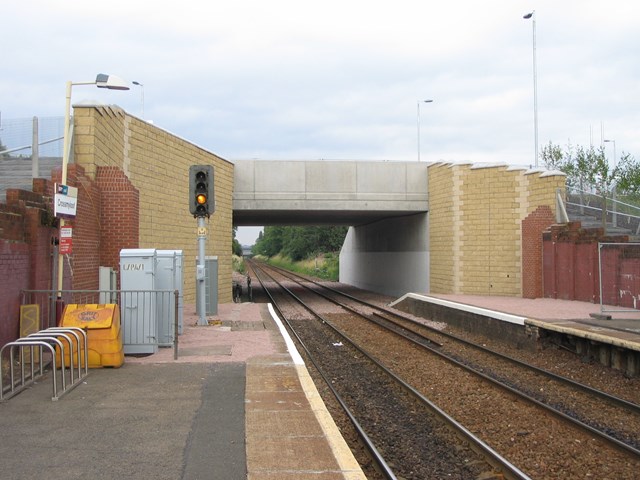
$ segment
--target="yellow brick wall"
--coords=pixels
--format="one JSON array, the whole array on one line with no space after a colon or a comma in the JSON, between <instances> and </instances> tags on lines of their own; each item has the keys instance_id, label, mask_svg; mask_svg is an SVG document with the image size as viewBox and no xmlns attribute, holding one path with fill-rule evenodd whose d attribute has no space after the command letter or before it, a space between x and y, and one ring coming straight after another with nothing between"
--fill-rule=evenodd
<instances>
[{"instance_id":1,"label":"yellow brick wall","mask_svg":"<svg viewBox=\"0 0 640 480\"><path fill-rule=\"evenodd\" d=\"M535 210L538 205L542 205L549 204L554 212L556 211L555 197L555 193L559 188L564 194L566 187L566 176L557 172L548 172L543 174L535 174L529 173L524 176L525 185L525 189L527 193L527 215Z\"/></svg>"},{"instance_id":2,"label":"yellow brick wall","mask_svg":"<svg viewBox=\"0 0 640 480\"><path fill-rule=\"evenodd\" d=\"M184 299L186 303L195 303L195 266L197 254L197 222L189 212L188 204L189 188L189 166L195 164L209 164L214 166L216 211L206 222L208 233L206 244L206 256L218 256L218 302L223 303L232 301L232 264L231 260L232 242L232 214L233 164L195 145L153 125L131 116L117 107L106 106L102 107L74 107L74 156L76 162L84 167L87 175L95 179L96 166L116 166L121 168L140 193L140 248L172 249L183 250Z\"/></svg>"},{"instance_id":3,"label":"yellow brick wall","mask_svg":"<svg viewBox=\"0 0 640 480\"><path fill-rule=\"evenodd\" d=\"M454 244L459 240L458 236L453 234L456 229L456 216L461 210L454 206L454 179L451 166L439 165L429 168L429 205L430 209L429 228L430 276L431 291L435 293L445 293L454 291L454 282L455 278L452 274L455 268L455 264L458 259L453 256L457 249ZM432 212L438 212L437 216Z\"/></svg>"},{"instance_id":4,"label":"yellow brick wall","mask_svg":"<svg viewBox=\"0 0 640 480\"><path fill-rule=\"evenodd\" d=\"M562 174L512 168L502 165L483 165L435 163L429 167L429 204L430 290L434 293L446 293L515 296L522 296L522 238L521 221L539 205L549 205L555 212L555 193L557 188L564 188L565 178Z\"/></svg>"}]
</instances>

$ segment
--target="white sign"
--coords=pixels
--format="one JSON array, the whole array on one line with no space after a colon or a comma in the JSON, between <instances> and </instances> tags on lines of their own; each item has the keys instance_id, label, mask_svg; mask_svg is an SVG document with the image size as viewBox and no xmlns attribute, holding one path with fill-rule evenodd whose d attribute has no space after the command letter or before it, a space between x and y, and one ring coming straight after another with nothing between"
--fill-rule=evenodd
<instances>
[{"instance_id":1,"label":"white sign","mask_svg":"<svg viewBox=\"0 0 640 480\"><path fill-rule=\"evenodd\" d=\"M70 226L65 226L60 228L60 238L72 238L72 236L73 228Z\"/></svg>"},{"instance_id":2,"label":"white sign","mask_svg":"<svg viewBox=\"0 0 640 480\"><path fill-rule=\"evenodd\" d=\"M59 184L55 184L54 207L54 214L56 217L61 216L76 216L77 206L78 189L75 187Z\"/></svg>"},{"instance_id":3,"label":"white sign","mask_svg":"<svg viewBox=\"0 0 640 480\"><path fill-rule=\"evenodd\" d=\"M70 226L64 226L60 228L59 250L59 254L63 255L72 254L72 234L73 228Z\"/></svg>"}]
</instances>

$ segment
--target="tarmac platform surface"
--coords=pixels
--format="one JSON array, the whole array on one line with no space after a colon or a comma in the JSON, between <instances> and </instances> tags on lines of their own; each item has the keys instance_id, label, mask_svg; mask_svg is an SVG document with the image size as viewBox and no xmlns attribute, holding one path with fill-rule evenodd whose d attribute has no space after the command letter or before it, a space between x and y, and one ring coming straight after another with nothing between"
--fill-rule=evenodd
<instances>
[{"instance_id":1,"label":"tarmac platform surface","mask_svg":"<svg viewBox=\"0 0 640 480\"><path fill-rule=\"evenodd\" d=\"M196 326L198 318L192 306L185 306L183 334L179 336L178 359L174 358L174 348L162 348L155 354L142 357L127 356L123 366L116 369L92 369L84 382L55 402L51 402L51 379L49 374L35 385L0 405L0 479L112 479L117 478L202 480L206 479L293 480L358 480L366 478L327 411L299 355L267 304L219 304L217 313L208 326ZM624 342L640 347L640 313L613 314L611 321L593 318L590 313L599 313L601 306L588 303L547 299L530 300L508 297L453 295L430 296L459 306L491 310L543 323L547 328L591 329L600 336L624 336Z\"/></svg>"},{"instance_id":2,"label":"tarmac platform surface","mask_svg":"<svg viewBox=\"0 0 640 480\"><path fill-rule=\"evenodd\" d=\"M0 479L118 479L251 480L361 480L365 477L324 405L300 357L270 314L268 304L220 304L212 326L196 326L198 318L192 308L185 306L183 334L179 336L178 359L174 359L174 348L161 348L157 353L143 357L127 356L121 368L91 369L85 381L56 401L51 400L50 372L36 384L0 405Z\"/></svg>"}]
</instances>

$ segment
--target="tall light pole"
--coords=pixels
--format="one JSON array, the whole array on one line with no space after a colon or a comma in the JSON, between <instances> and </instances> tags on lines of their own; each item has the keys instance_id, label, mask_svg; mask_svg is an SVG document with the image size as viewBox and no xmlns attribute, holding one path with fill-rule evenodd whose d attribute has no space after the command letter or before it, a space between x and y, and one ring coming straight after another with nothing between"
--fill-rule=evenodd
<instances>
[{"instance_id":1,"label":"tall light pole","mask_svg":"<svg viewBox=\"0 0 640 480\"><path fill-rule=\"evenodd\" d=\"M602 141L606 143L613 143L613 168L615 169L617 166L616 149L616 145L615 140L610 139L606 139Z\"/></svg>"},{"instance_id":2,"label":"tall light pole","mask_svg":"<svg viewBox=\"0 0 640 480\"><path fill-rule=\"evenodd\" d=\"M420 123L420 104L423 103L431 103L434 101L431 99L427 99L425 100L421 100L417 101L417 144L418 158L418 162L422 161L421 160L420 146L421 142L421 138L420 132L421 134Z\"/></svg>"},{"instance_id":3,"label":"tall light pole","mask_svg":"<svg viewBox=\"0 0 640 480\"><path fill-rule=\"evenodd\" d=\"M144 84L141 83L137 81L132 81L133 84L141 87L141 95L142 115L142 119L144 120L145 115L144 102Z\"/></svg>"},{"instance_id":4,"label":"tall light pole","mask_svg":"<svg viewBox=\"0 0 640 480\"><path fill-rule=\"evenodd\" d=\"M66 84L66 100L63 137L63 156L62 163L61 184L66 186L67 180L67 173L70 154L71 133L70 128L72 87L80 85L95 85L99 88L104 88L118 90L130 90L128 84L122 79L116 76L101 74L97 74L95 81L81 82L76 82L68 81ZM62 296L63 280L64 254L58 254L58 277L57 296L60 301ZM64 218L60 218L60 229L65 225Z\"/></svg>"},{"instance_id":5,"label":"tall light pole","mask_svg":"<svg viewBox=\"0 0 640 480\"><path fill-rule=\"evenodd\" d=\"M535 152L535 167L538 167L538 122L537 99L537 72L536 49L536 29L535 10L523 16L523 19L532 19L533 41L533 74L534 96L534 130Z\"/></svg>"},{"instance_id":6,"label":"tall light pole","mask_svg":"<svg viewBox=\"0 0 640 480\"><path fill-rule=\"evenodd\" d=\"M617 224L617 190L615 182L612 187L612 198L613 202L612 209L612 221L614 228ZM617 166L616 149L616 145L615 140L610 139L606 139L602 142L609 143L613 143L613 169L615 170Z\"/></svg>"}]
</instances>

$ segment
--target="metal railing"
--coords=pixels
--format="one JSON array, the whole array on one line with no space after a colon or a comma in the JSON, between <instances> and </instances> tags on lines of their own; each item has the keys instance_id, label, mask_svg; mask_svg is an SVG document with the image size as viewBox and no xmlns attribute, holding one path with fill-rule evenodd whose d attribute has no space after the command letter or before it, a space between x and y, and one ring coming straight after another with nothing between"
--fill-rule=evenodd
<instances>
[{"instance_id":1,"label":"metal railing","mask_svg":"<svg viewBox=\"0 0 640 480\"><path fill-rule=\"evenodd\" d=\"M83 329L76 327L54 327L39 331L5 344L0 350L0 364L4 354L8 349L9 355L9 385L5 388L2 374L0 377L0 402L6 401L24 390L45 375L45 361L44 348L48 349L51 357L52 367L51 373L52 381L52 400L56 401L63 395L80 384L88 374L88 355L87 334ZM19 360L16 360L15 350L19 350ZM18 379L15 369L19 366L20 374ZM31 365L29 371L25 370L27 364ZM58 384L58 364L60 371ZM67 372L70 377L67 382ZM61 391L57 388L61 385Z\"/></svg>"},{"instance_id":2,"label":"metal railing","mask_svg":"<svg viewBox=\"0 0 640 480\"><path fill-rule=\"evenodd\" d=\"M616 229L623 229L627 231L632 235L640 235L640 206L622 201L615 197L611 198L607 197L606 219L606 223ZM567 189L566 199L565 203L568 210L576 215L580 215L601 222L602 216L602 207L603 201L602 197L596 193L583 190L573 187Z\"/></svg>"},{"instance_id":3,"label":"metal railing","mask_svg":"<svg viewBox=\"0 0 640 480\"><path fill-rule=\"evenodd\" d=\"M37 157L38 154L48 156L57 156L62 157L63 140L64 132L64 116L44 117L34 117L27 118L2 119L0 126L0 142L4 147L0 152L0 157L5 157L9 154L17 152L30 150Z\"/></svg>"},{"instance_id":4,"label":"metal railing","mask_svg":"<svg viewBox=\"0 0 640 480\"><path fill-rule=\"evenodd\" d=\"M567 212L565 204L566 202L565 198L563 198L563 190L559 188L556 191L556 222L560 224L569 222L569 218Z\"/></svg>"},{"instance_id":5,"label":"metal railing","mask_svg":"<svg viewBox=\"0 0 640 480\"><path fill-rule=\"evenodd\" d=\"M600 242L598 246L598 257L600 304L601 313L629 312L640 313L640 293L639 289L640 283L640 243L622 243Z\"/></svg>"},{"instance_id":6,"label":"metal railing","mask_svg":"<svg viewBox=\"0 0 640 480\"><path fill-rule=\"evenodd\" d=\"M56 327L61 319L63 306L71 304L117 304L120 310L122 335L125 354L147 354L154 353L158 347L174 347L174 358L177 359L178 346L179 290L23 290L21 294L21 305L36 304L40 306L40 328Z\"/></svg>"}]
</instances>

